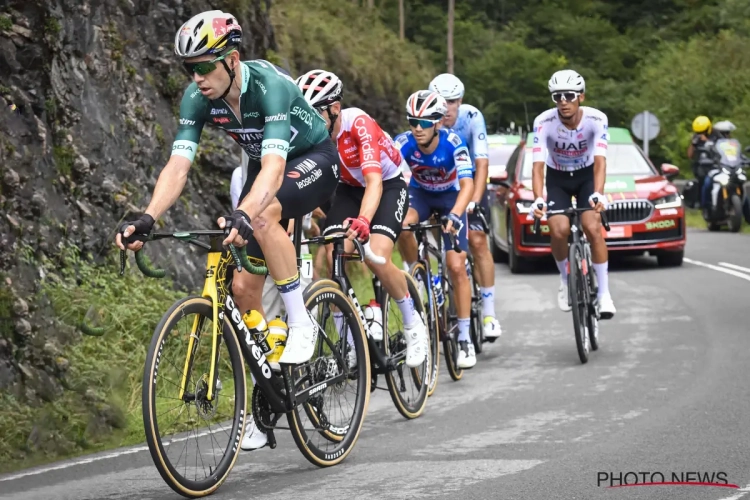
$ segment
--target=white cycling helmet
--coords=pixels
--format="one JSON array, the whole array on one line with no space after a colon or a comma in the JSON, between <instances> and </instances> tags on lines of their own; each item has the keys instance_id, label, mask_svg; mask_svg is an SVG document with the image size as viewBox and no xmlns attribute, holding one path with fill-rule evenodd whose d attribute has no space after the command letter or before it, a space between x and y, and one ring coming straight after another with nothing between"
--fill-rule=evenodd
<instances>
[{"instance_id":1,"label":"white cycling helmet","mask_svg":"<svg viewBox=\"0 0 750 500\"><path fill-rule=\"evenodd\" d=\"M218 10L213 10L200 13L184 23L175 35L174 46L174 53L183 58L189 58L211 54L219 54L231 47L239 47L242 40L242 29L234 15Z\"/></svg>"},{"instance_id":2,"label":"white cycling helmet","mask_svg":"<svg viewBox=\"0 0 750 500\"><path fill-rule=\"evenodd\" d=\"M314 69L302 75L295 80L296 85L299 87L303 95L310 105L316 108L324 107L342 99L343 93L343 83L334 73L319 69Z\"/></svg>"},{"instance_id":3,"label":"white cycling helmet","mask_svg":"<svg viewBox=\"0 0 750 500\"><path fill-rule=\"evenodd\" d=\"M573 70L562 70L554 73L548 83L549 92L552 93L566 91L585 92L585 82L582 76Z\"/></svg>"},{"instance_id":4,"label":"white cycling helmet","mask_svg":"<svg viewBox=\"0 0 750 500\"><path fill-rule=\"evenodd\" d=\"M439 93L429 90L421 90L412 94L408 99L406 105L407 118L421 118L431 120L441 120L447 111L447 104L445 100Z\"/></svg>"},{"instance_id":5,"label":"white cycling helmet","mask_svg":"<svg viewBox=\"0 0 750 500\"><path fill-rule=\"evenodd\" d=\"M464 86L460 79L454 75L449 73L445 73L439 75L432 80L429 85L429 90L439 93L444 99L449 100L458 99L464 97Z\"/></svg>"}]
</instances>

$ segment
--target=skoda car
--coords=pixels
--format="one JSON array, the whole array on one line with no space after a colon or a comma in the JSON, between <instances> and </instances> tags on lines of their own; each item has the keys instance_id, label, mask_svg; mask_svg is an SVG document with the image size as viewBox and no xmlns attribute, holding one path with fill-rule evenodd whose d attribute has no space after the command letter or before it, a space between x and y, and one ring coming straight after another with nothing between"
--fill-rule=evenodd
<instances>
[{"instance_id":1,"label":"skoda car","mask_svg":"<svg viewBox=\"0 0 750 500\"><path fill-rule=\"evenodd\" d=\"M609 128L610 136L607 161L607 176L604 193L609 201L607 213L610 229L605 238L610 252L634 255L648 254L656 257L660 266L678 266L682 264L686 239L685 215L681 194L670 180L680 173L678 167L663 163L659 172L633 140L628 130L623 128ZM549 228L543 221L539 234L532 234L533 220L527 219L534 198L532 190L532 148L526 145L533 142L533 132L515 148L508 161L506 170L490 176L491 222L492 229L490 246L496 261L507 258L512 273L522 272L525 262L531 258L551 255Z\"/></svg>"}]
</instances>

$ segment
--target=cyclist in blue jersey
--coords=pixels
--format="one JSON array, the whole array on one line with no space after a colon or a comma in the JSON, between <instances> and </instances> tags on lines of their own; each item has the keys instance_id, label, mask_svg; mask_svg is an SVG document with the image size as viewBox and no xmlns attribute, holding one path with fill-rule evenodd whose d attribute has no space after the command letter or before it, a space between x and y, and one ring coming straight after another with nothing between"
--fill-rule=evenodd
<instances>
[{"instance_id":1,"label":"cyclist in blue jersey","mask_svg":"<svg viewBox=\"0 0 750 500\"><path fill-rule=\"evenodd\" d=\"M473 196L467 208L469 227L469 248L475 260L479 284L483 299L482 304L483 312L484 336L489 339L494 339L500 336L502 332L495 310L495 266L488 244L487 236L484 232L481 221L475 207L480 207L489 218L489 204L485 192L488 175L489 158L485 120L482 113L476 107L462 103L464 92L464 85L455 75L444 73L436 77L430 82L429 89L440 94L447 102L447 111L441 125L450 129L462 138L469 148L470 157L475 168Z\"/></svg>"},{"instance_id":2,"label":"cyclist in blue jersey","mask_svg":"<svg viewBox=\"0 0 750 500\"><path fill-rule=\"evenodd\" d=\"M407 117L411 130L398 135L395 141L412 173L409 188L410 207L404 220L405 225L427 220L434 209L449 218L444 231L447 267L454 287L459 330L459 352L457 364L462 368L472 368L476 363L475 349L469 334L471 298L471 291L465 265L466 253L468 249L466 208L470 201L474 190L473 171L468 149L465 144L457 134L440 128L440 122L446 114L446 102L438 93L427 90L421 90L411 95L406 103ZM402 241L400 247L403 259L411 266L417 259L417 248L416 241L413 236ZM448 231L456 235L461 252L453 251Z\"/></svg>"}]
</instances>

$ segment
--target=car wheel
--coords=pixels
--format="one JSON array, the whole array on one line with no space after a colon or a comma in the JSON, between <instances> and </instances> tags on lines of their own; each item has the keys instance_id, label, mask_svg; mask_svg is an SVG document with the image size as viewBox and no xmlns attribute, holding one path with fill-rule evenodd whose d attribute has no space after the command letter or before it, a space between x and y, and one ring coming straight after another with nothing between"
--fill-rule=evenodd
<instances>
[{"instance_id":1,"label":"car wheel","mask_svg":"<svg viewBox=\"0 0 750 500\"><path fill-rule=\"evenodd\" d=\"M523 272L524 263L522 258L516 253L513 226L512 220L509 219L507 225L507 233L508 255L508 263L511 273L518 274Z\"/></svg>"},{"instance_id":2,"label":"car wheel","mask_svg":"<svg viewBox=\"0 0 750 500\"><path fill-rule=\"evenodd\" d=\"M682 265L684 256L684 250L673 252L663 252L657 255L657 262L660 267L677 267Z\"/></svg>"}]
</instances>

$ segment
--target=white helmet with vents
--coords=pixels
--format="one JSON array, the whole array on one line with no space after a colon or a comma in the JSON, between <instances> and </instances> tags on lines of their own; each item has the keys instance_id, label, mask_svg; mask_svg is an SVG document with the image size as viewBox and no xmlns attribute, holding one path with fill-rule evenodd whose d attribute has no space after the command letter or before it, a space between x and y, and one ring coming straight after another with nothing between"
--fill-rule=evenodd
<instances>
[{"instance_id":1,"label":"white helmet with vents","mask_svg":"<svg viewBox=\"0 0 750 500\"><path fill-rule=\"evenodd\" d=\"M343 83L334 73L319 69L314 69L302 75L295 80L296 85L300 88L304 97L313 107L318 108L330 105L335 102L341 100L343 95Z\"/></svg>"},{"instance_id":2,"label":"white helmet with vents","mask_svg":"<svg viewBox=\"0 0 750 500\"><path fill-rule=\"evenodd\" d=\"M551 93L567 91L585 92L585 82L582 76L573 70L562 70L554 73L548 83L549 92Z\"/></svg>"},{"instance_id":3,"label":"white helmet with vents","mask_svg":"<svg viewBox=\"0 0 750 500\"><path fill-rule=\"evenodd\" d=\"M443 118L447 110L447 104L445 100L439 93L429 90L421 90L412 94L407 100L406 107L407 117L412 118L420 118L432 120L439 120Z\"/></svg>"},{"instance_id":4,"label":"white helmet with vents","mask_svg":"<svg viewBox=\"0 0 750 500\"><path fill-rule=\"evenodd\" d=\"M444 99L449 100L458 99L463 97L465 88L461 80L454 75L449 73L445 73L439 75L432 80L429 85L429 89L440 94Z\"/></svg>"}]
</instances>

